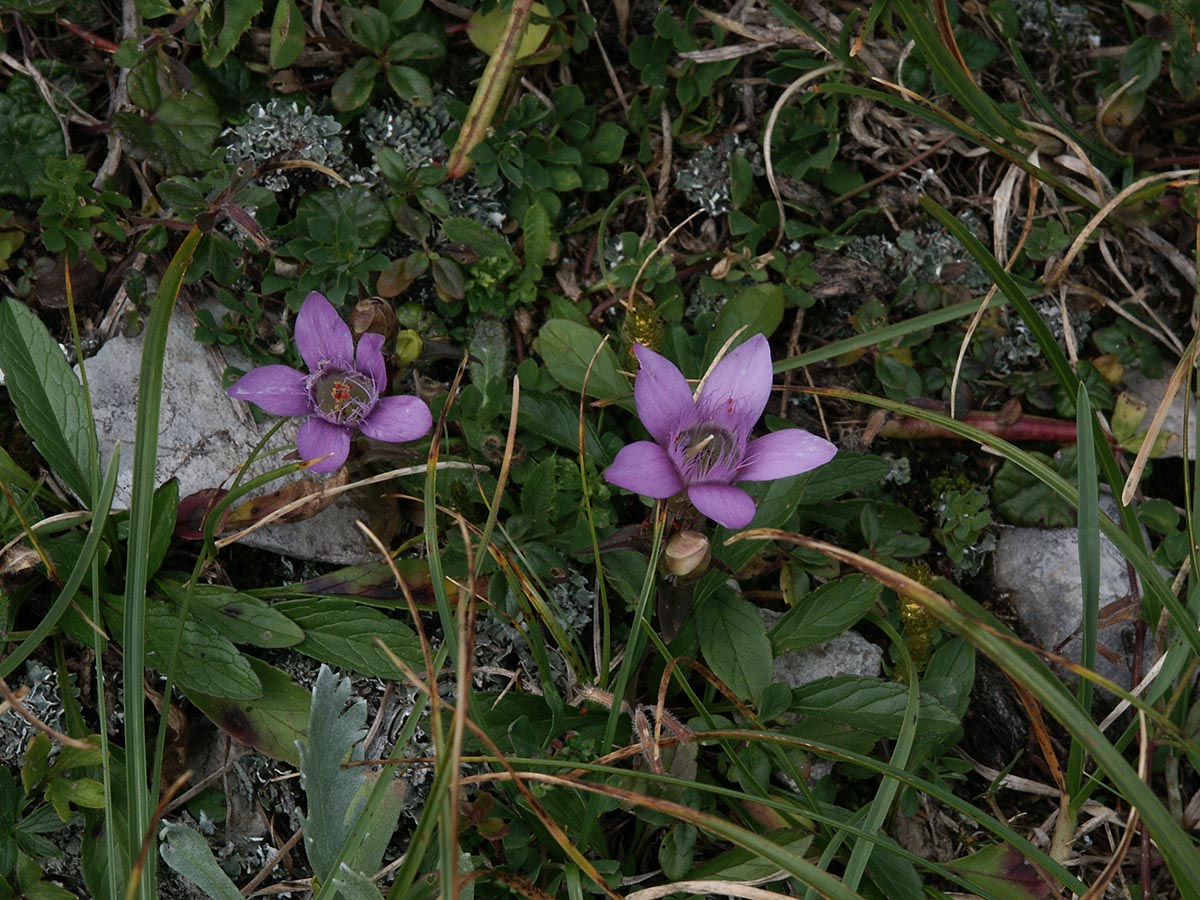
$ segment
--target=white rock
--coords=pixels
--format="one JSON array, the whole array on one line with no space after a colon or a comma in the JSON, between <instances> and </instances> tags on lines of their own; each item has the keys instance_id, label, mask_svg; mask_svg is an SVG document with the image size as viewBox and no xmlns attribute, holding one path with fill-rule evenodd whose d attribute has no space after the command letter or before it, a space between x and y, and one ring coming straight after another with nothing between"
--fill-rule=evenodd
<instances>
[{"instance_id":1,"label":"white rock","mask_svg":"<svg viewBox=\"0 0 1200 900\"><path fill-rule=\"evenodd\" d=\"M1147 408L1146 416L1138 430L1148 427L1165 394L1170 377L1168 373L1157 379L1149 379L1138 371L1130 371L1124 376L1125 391L1132 397L1146 404ZM1186 392L1186 385L1177 392L1163 425L1163 431L1171 433L1162 457L1182 458L1184 450L1185 414L1184 404ZM1196 428L1198 423L1195 398L1191 397L1187 415L1191 428ZM1187 440L1189 459L1195 459L1196 449L1196 440L1194 435Z\"/></svg>"},{"instance_id":2,"label":"white rock","mask_svg":"<svg viewBox=\"0 0 1200 900\"><path fill-rule=\"evenodd\" d=\"M995 586L1008 595L1011 606L1021 621L1026 637L1041 647L1076 661L1080 661L1081 641L1078 632L1082 621L1083 599L1079 567L1077 531L1073 528L1046 529L1021 527L1001 528L993 561ZM1119 622L1099 630L1098 641L1123 661L1114 664L1098 647L1096 668L1099 673L1123 686L1130 686L1133 626L1131 622ZM1107 538L1100 535L1100 609L1130 594L1131 586L1125 558Z\"/></svg>"},{"instance_id":3,"label":"white rock","mask_svg":"<svg viewBox=\"0 0 1200 900\"><path fill-rule=\"evenodd\" d=\"M156 486L175 476L179 479L181 498L203 489L219 487L242 465L267 429L260 429L221 388L222 366L209 348L195 343L190 316L178 309L170 322L164 370ZM115 337L86 363L103 467L108 463L117 442L121 444L121 459L114 506L128 507L131 492L136 406L142 337ZM344 564L359 563L373 556L367 542L354 524L355 518L367 519L364 513L343 497L315 517L297 524L264 527L243 540L246 544L295 557ZM300 419L292 419L281 428L268 448L293 448ZM256 463L250 475L257 475L281 465L278 453Z\"/></svg>"},{"instance_id":4,"label":"white rock","mask_svg":"<svg viewBox=\"0 0 1200 900\"><path fill-rule=\"evenodd\" d=\"M822 643L801 650L784 652L774 659L774 680L785 682L793 689L821 678L848 675L867 677L878 677L882 670L882 649L853 631L846 631Z\"/></svg>"}]
</instances>

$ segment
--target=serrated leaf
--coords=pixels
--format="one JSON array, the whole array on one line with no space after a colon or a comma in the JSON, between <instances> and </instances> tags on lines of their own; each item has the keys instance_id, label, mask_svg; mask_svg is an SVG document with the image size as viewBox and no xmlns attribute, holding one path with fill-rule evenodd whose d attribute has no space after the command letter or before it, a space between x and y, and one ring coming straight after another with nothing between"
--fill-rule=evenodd
<instances>
[{"instance_id":1,"label":"serrated leaf","mask_svg":"<svg viewBox=\"0 0 1200 900\"><path fill-rule=\"evenodd\" d=\"M729 349L733 349L756 334L763 334L769 337L779 326L782 321L784 306L784 292L781 285L771 284L755 284L727 301L721 310L706 342L705 361L710 363L721 348L739 329L743 329Z\"/></svg>"},{"instance_id":2,"label":"serrated leaf","mask_svg":"<svg viewBox=\"0 0 1200 900\"><path fill-rule=\"evenodd\" d=\"M189 609L191 615L234 643L247 644L260 647L276 648L293 646L303 640L304 633L295 623L263 600L221 585L198 584L193 588ZM176 604L183 604L188 589L182 585L162 579L160 586Z\"/></svg>"},{"instance_id":3,"label":"serrated leaf","mask_svg":"<svg viewBox=\"0 0 1200 900\"><path fill-rule=\"evenodd\" d=\"M294 622L305 632L305 639L293 649L319 660L365 675L393 680L401 674L375 641L382 640L394 654L416 669L424 665L418 639L412 630L402 623L375 610L352 602L330 598L306 598L277 602L275 608Z\"/></svg>"},{"instance_id":4,"label":"serrated leaf","mask_svg":"<svg viewBox=\"0 0 1200 900\"><path fill-rule=\"evenodd\" d=\"M525 258L526 263L539 268L545 265L550 253L551 245L551 224L548 214L540 202L532 201L527 209L521 223L524 240Z\"/></svg>"},{"instance_id":5,"label":"serrated leaf","mask_svg":"<svg viewBox=\"0 0 1200 900\"><path fill-rule=\"evenodd\" d=\"M186 688L182 689L185 696L215 724L240 742L270 757L296 766L300 762L296 742L306 737L311 693L292 682L285 672L255 658L248 657L251 667L263 688L263 698L249 701L238 701L208 695Z\"/></svg>"},{"instance_id":6,"label":"serrated leaf","mask_svg":"<svg viewBox=\"0 0 1200 900\"><path fill-rule=\"evenodd\" d=\"M92 501L90 483L85 473L89 471L91 422L86 397L79 381L56 342L35 314L16 300L9 298L0 303L0 368L5 374L9 393L21 424L43 457L63 483L86 503Z\"/></svg>"},{"instance_id":7,"label":"serrated leaf","mask_svg":"<svg viewBox=\"0 0 1200 900\"><path fill-rule=\"evenodd\" d=\"M244 900L243 895L215 859L206 838L192 829L173 823L166 826L160 851L163 859L172 869L200 889L203 895L214 900Z\"/></svg>"},{"instance_id":8,"label":"serrated leaf","mask_svg":"<svg viewBox=\"0 0 1200 900\"><path fill-rule=\"evenodd\" d=\"M771 639L778 650L799 650L822 642L842 633L855 624L879 599L882 589L879 583L863 575L855 574L831 581L812 592L778 621L771 633Z\"/></svg>"},{"instance_id":9,"label":"serrated leaf","mask_svg":"<svg viewBox=\"0 0 1200 900\"><path fill-rule=\"evenodd\" d=\"M283 69L293 64L303 51L305 35L305 23L301 12L294 0L278 0L270 32L269 64L275 69Z\"/></svg>"},{"instance_id":10,"label":"serrated leaf","mask_svg":"<svg viewBox=\"0 0 1200 900\"><path fill-rule=\"evenodd\" d=\"M752 701L771 681L773 670L773 656L762 618L757 608L730 588L724 574L718 572L705 576L696 589L696 628L705 661L717 676L741 698Z\"/></svg>"},{"instance_id":11,"label":"serrated leaf","mask_svg":"<svg viewBox=\"0 0 1200 900\"><path fill-rule=\"evenodd\" d=\"M891 469L891 464L881 457L840 451L834 458L818 469L800 476L804 481L804 492L800 502L805 505L822 503L858 489L874 484L878 484Z\"/></svg>"},{"instance_id":12,"label":"serrated leaf","mask_svg":"<svg viewBox=\"0 0 1200 900\"><path fill-rule=\"evenodd\" d=\"M362 760L363 754L362 741L366 733L366 703L359 697L350 702L351 683L349 678L339 678L326 665L322 665L313 688L307 739L300 743L300 770L307 799L307 809L302 821L308 860L316 877L323 881L327 879L353 824L353 818L362 803L359 793L364 781L362 768L342 766L344 762Z\"/></svg>"},{"instance_id":13,"label":"serrated leaf","mask_svg":"<svg viewBox=\"0 0 1200 900\"><path fill-rule=\"evenodd\" d=\"M566 319L551 319L539 331L538 346L548 372L562 387L577 394L583 387L585 374L595 355L596 360L587 379L587 394L592 397L604 399L624 397L623 405L631 406L632 388L628 380L619 370L616 356L608 343L595 354L602 340L601 334L588 327Z\"/></svg>"}]
</instances>

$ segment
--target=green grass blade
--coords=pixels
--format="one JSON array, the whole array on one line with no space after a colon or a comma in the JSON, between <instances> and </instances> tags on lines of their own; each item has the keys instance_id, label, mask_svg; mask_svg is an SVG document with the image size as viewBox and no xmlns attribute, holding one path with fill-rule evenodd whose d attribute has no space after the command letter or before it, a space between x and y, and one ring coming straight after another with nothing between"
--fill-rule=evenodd
<instances>
[{"instance_id":1,"label":"green grass blade","mask_svg":"<svg viewBox=\"0 0 1200 900\"><path fill-rule=\"evenodd\" d=\"M143 683L145 663L145 610L151 524L155 482L164 361L169 325L181 284L203 234L194 226L181 244L163 276L146 325L139 378L122 640L123 657L127 808L126 846L130 861L136 860L150 823L150 814ZM157 857L154 836L134 897L149 900L155 896L153 873Z\"/></svg>"},{"instance_id":2,"label":"green grass blade","mask_svg":"<svg viewBox=\"0 0 1200 900\"><path fill-rule=\"evenodd\" d=\"M1080 663L1087 668L1094 669L1096 665L1099 611L1100 536L1099 485L1095 454L1091 452L1094 419L1086 389L1081 384L1077 395L1078 479L1079 501L1077 531L1082 597L1081 644ZM1082 784L1085 758L1081 744L1072 743L1066 781L1068 795L1074 799ZM1093 687L1090 681L1082 679L1077 694L1080 707L1090 715L1092 707Z\"/></svg>"}]
</instances>

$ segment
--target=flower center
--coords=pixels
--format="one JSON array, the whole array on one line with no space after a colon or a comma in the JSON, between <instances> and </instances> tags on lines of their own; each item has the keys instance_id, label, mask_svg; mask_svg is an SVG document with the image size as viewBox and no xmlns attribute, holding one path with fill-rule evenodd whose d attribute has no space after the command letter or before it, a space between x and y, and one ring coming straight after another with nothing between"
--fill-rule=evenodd
<instances>
[{"instance_id":1,"label":"flower center","mask_svg":"<svg viewBox=\"0 0 1200 900\"><path fill-rule=\"evenodd\" d=\"M319 372L310 378L309 390L312 401L321 417L334 424L352 426L362 421L370 412L378 399L373 381L367 376L351 371L332 369Z\"/></svg>"},{"instance_id":2,"label":"flower center","mask_svg":"<svg viewBox=\"0 0 1200 900\"><path fill-rule=\"evenodd\" d=\"M715 468L717 481L727 479L736 465L740 454L739 443L732 433L711 423L700 423L678 434L675 439L675 448L678 453L683 476L690 483L706 481Z\"/></svg>"}]
</instances>

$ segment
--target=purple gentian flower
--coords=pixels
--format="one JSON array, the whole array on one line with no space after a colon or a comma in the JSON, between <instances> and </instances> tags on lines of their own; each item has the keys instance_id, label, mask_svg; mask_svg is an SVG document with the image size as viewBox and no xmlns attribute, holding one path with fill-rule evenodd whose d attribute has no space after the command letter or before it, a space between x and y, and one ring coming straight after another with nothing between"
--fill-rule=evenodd
<instances>
[{"instance_id":1,"label":"purple gentian flower","mask_svg":"<svg viewBox=\"0 0 1200 900\"><path fill-rule=\"evenodd\" d=\"M295 340L301 356L309 370L308 374L283 365L267 365L250 370L228 389L229 396L254 403L267 412L282 416L308 416L297 435L297 449L304 460L326 457L311 467L312 472L324 473L338 470L347 459L352 435L356 429L371 438L387 442L413 441L427 434L433 424L430 409L421 399L411 396L380 396L389 383L382 348L385 336L368 332L360 337L356 350L351 330L323 295L314 291L307 296L295 320Z\"/></svg>"},{"instance_id":2,"label":"purple gentian flower","mask_svg":"<svg viewBox=\"0 0 1200 900\"><path fill-rule=\"evenodd\" d=\"M827 463L836 453L835 445L802 429L780 430L752 440L749 435L761 416L770 396L773 374L768 341L760 333L740 345L716 364L694 396L684 376L674 364L645 346L635 345L634 352L641 365L633 387L638 417L654 440L636 442L623 447L603 476L612 484L651 498L665 499L684 491L698 512L730 529L747 526L755 515L754 500L734 482L772 480L800 474Z\"/></svg>"}]
</instances>

